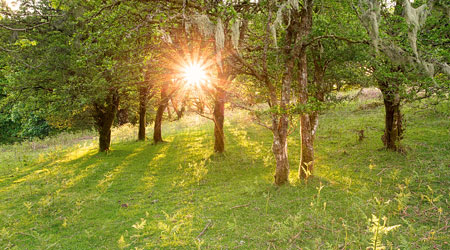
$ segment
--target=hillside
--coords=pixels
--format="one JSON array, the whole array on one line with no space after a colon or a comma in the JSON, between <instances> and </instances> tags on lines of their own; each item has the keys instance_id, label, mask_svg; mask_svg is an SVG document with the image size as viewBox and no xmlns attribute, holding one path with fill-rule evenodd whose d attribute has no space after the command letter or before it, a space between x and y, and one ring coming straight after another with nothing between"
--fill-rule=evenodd
<instances>
[{"instance_id":1,"label":"hillside","mask_svg":"<svg viewBox=\"0 0 450 250\"><path fill-rule=\"evenodd\" d=\"M130 126L114 130L112 151L107 154L97 152L95 138L89 133L71 135L18 145L0 147L0 249L7 249L233 249L365 249L373 244L374 237L389 249L449 249L450 122L447 104L415 103L405 107L406 132L403 144L406 150L405 154L393 153L382 149L381 137L384 125L383 107L373 100L346 103L335 106L321 115L316 144L316 177L307 183L298 181L299 147L298 129L289 137L291 171L290 184L279 188L273 185L274 160L271 151L271 135L269 131L252 123L244 112L228 110L225 125L226 153L220 156L213 153L212 123L200 117L188 116L179 121L163 125L165 143L154 145L148 142L135 142L136 129ZM359 130L364 130L365 139L359 140Z\"/></svg>"}]
</instances>

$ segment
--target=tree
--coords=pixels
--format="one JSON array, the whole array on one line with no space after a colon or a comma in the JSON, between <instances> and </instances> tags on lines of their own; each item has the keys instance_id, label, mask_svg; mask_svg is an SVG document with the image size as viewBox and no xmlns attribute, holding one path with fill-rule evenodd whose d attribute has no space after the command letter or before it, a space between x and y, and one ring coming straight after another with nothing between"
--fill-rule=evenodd
<instances>
[{"instance_id":1,"label":"tree","mask_svg":"<svg viewBox=\"0 0 450 250\"><path fill-rule=\"evenodd\" d=\"M206 110L201 107L201 115L210 119L214 122L214 151L220 153L225 152L224 118L225 120L225 104L228 99L228 91L232 82L236 75L236 70L232 66L235 62L232 56L238 48L239 44L243 37L239 35L241 30L246 28L245 22L238 15L240 8L248 8L250 2L246 1L206 1L202 3L198 3L190 1L185 2L181 1L171 0L171 8L179 8L183 15L179 25L184 28L184 31L178 30L185 35L181 39L181 44L182 51L178 51L177 54L186 57L181 59L186 63L197 64L202 61L201 67L206 69L211 73L209 74L211 86L203 85L200 91L204 92L204 96L196 99L203 102L201 106L209 106L210 116L202 113ZM200 57L193 61L193 55ZM209 98L212 104L206 102Z\"/></svg>"},{"instance_id":2,"label":"tree","mask_svg":"<svg viewBox=\"0 0 450 250\"><path fill-rule=\"evenodd\" d=\"M260 118L266 113L270 118L270 125L261 120L257 122L272 131L273 137L272 150L276 160L275 184L280 185L288 182L289 172L289 165L287 147L287 138L289 134L290 118L293 114L292 104L291 100L293 83L298 82L299 86L299 96L302 103L307 104L307 80L306 39L312 27L313 0L306 0L301 5L296 1L284 1L277 9L277 1L269 1L259 2L257 6L259 11L253 17L255 21L248 25L253 34L249 34L248 45L241 55L237 54L236 57L244 68L243 73L250 75L258 82L255 86L264 90L269 108L268 112L253 112ZM310 123L308 114L303 114L302 119L302 148L310 149L310 131ZM302 151L302 157L307 163L313 155L306 151ZM306 173L310 166L306 166L300 173ZM276 33L278 28L280 32Z\"/></svg>"},{"instance_id":3,"label":"tree","mask_svg":"<svg viewBox=\"0 0 450 250\"><path fill-rule=\"evenodd\" d=\"M3 21L11 32L22 32L20 36L13 39L8 45L12 47L20 45L20 49L14 50L16 61L9 61L10 66L8 86L10 93L21 95L26 90L32 92L40 101L39 107L46 110L46 118L55 124L65 127L73 126L70 121L75 121L82 117L90 116L99 133L99 151L108 151L110 147L111 127L118 109L121 95L132 90L130 82L137 82L141 76L143 55L139 52L144 44L137 41L147 34L147 24L153 22L144 13L151 13L152 9L136 1L121 2L113 1L72 1L67 3L42 1L23 6L21 10ZM36 9L40 10L38 15L34 14Z\"/></svg>"},{"instance_id":4,"label":"tree","mask_svg":"<svg viewBox=\"0 0 450 250\"><path fill-rule=\"evenodd\" d=\"M443 37L436 37L435 33L448 34L448 25L440 25L449 21L445 1L418 1L413 4L408 0L401 0L390 2L375 0L360 0L357 10L359 17L369 36L374 52L374 59L372 65L374 75L383 94L385 109L385 130L382 140L387 149L395 151L403 151L400 143L403 133L403 116L400 108L402 101L416 99L422 93L422 98L441 93L449 90L448 82L450 74L450 67L447 63L449 59L450 51L441 47L448 39L448 35Z\"/></svg>"}]
</instances>

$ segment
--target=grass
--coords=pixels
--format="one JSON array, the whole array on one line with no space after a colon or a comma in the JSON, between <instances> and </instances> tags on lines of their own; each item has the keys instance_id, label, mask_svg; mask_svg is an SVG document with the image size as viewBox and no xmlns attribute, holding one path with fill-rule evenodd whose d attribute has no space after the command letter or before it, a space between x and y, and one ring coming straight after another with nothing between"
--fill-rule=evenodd
<instances>
[{"instance_id":1,"label":"grass","mask_svg":"<svg viewBox=\"0 0 450 250\"><path fill-rule=\"evenodd\" d=\"M136 130L132 127L123 127L113 133L113 151L108 154L97 153L95 140L91 132L87 135L65 135L45 141L0 147L0 249L246 249L365 249L370 246L379 248L381 244L393 249L445 249L449 248L450 121L447 107L443 104L431 107L425 102L404 107L407 123L404 145L407 150L406 155L381 150L381 135L383 131L383 106L369 105L374 100L348 102L336 106L322 115L316 141L316 177L307 183L299 181L296 176L299 159L299 142L298 129L290 138L291 184L278 188L273 185L274 161L271 151L271 132L251 123L245 113L229 110L225 128L227 152L223 155L213 154L213 124L198 117L186 117L163 127L166 143L156 145L134 141ZM365 139L359 142L357 131L365 130ZM386 228L395 225L401 225L391 231Z\"/></svg>"}]
</instances>

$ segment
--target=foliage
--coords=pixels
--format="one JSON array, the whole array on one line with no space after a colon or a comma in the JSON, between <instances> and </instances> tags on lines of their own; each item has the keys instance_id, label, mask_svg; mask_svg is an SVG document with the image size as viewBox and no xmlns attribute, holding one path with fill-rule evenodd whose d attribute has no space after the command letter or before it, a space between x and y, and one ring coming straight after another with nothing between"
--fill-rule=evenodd
<instances>
[{"instance_id":1,"label":"foliage","mask_svg":"<svg viewBox=\"0 0 450 250\"><path fill-rule=\"evenodd\" d=\"M383 235L388 234L389 232L394 230L400 226L400 225L391 226L387 226L386 224L387 218L385 217L382 218L384 224L380 224L380 219L376 216L372 214L372 219L371 217L370 222L371 224L369 230L373 233L373 237L371 239L370 244L370 248L368 249L377 250L383 250L387 248L383 245L383 243L382 239Z\"/></svg>"}]
</instances>

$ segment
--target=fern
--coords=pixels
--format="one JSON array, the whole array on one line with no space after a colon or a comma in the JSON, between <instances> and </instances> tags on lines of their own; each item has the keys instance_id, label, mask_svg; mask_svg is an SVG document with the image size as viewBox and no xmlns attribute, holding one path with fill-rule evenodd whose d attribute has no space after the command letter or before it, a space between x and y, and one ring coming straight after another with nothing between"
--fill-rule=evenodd
<instances>
[{"instance_id":1,"label":"fern","mask_svg":"<svg viewBox=\"0 0 450 250\"><path fill-rule=\"evenodd\" d=\"M370 246L366 248L372 250L383 250L387 248L383 245L382 240L383 235L385 235L389 232L399 227L400 227L400 225L388 226L386 224L387 218L385 217L382 218L383 222L382 226L380 223L380 219L376 216L372 214L372 218L369 220L371 224L369 229L373 234L372 239L371 237Z\"/></svg>"}]
</instances>

